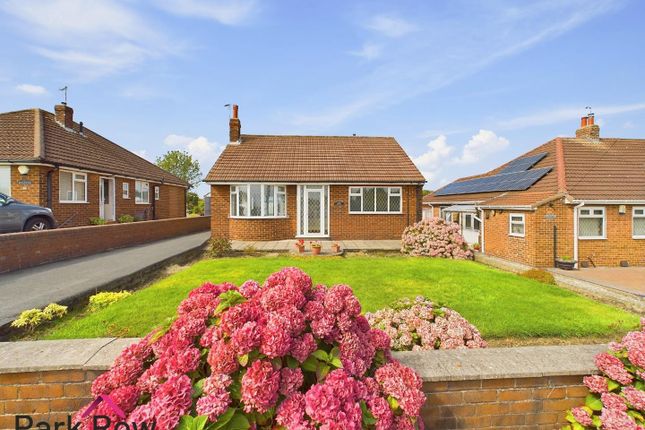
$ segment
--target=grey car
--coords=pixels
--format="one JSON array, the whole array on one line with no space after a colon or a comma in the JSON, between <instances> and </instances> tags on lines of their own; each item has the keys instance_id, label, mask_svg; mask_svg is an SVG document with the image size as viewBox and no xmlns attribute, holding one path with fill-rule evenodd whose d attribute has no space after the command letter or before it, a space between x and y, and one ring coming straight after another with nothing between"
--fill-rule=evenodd
<instances>
[{"instance_id":1,"label":"grey car","mask_svg":"<svg viewBox=\"0 0 645 430\"><path fill-rule=\"evenodd\" d=\"M0 193L0 233L28 231L36 231L50 229L56 227L56 223L52 213L51 209L34 205L26 204L18 201L4 194Z\"/></svg>"}]
</instances>

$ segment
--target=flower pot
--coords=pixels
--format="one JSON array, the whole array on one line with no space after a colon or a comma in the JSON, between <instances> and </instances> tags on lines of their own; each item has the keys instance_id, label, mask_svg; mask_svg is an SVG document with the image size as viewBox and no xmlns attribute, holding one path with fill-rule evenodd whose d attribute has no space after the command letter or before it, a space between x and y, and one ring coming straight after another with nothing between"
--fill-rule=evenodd
<instances>
[{"instance_id":1,"label":"flower pot","mask_svg":"<svg viewBox=\"0 0 645 430\"><path fill-rule=\"evenodd\" d=\"M321 251L321 247L312 247L312 254L315 255L319 255Z\"/></svg>"},{"instance_id":2,"label":"flower pot","mask_svg":"<svg viewBox=\"0 0 645 430\"><path fill-rule=\"evenodd\" d=\"M298 253L304 253L305 251L305 246L303 245L296 245L297 250L298 248Z\"/></svg>"},{"instance_id":3,"label":"flower pot","mask_svg":"<svg viewBox=\"0 0 645 430\"><path fill-rule=\"evenodd\" d=\"M340 246L338 245L332 245L332 248L331 246L332 253L340 253Z\"/></svg>"},{"instance_id":4,"label":"flower pot","mask_svg":"<svg viewBox=\"0 0 645 430\"><path fill-rule=\"evenodd\" d=\"M567 261L560 260L556 260L556 267L561 269L564 270L573 270L575 267L576 261L569 260Z\"/></svg>"}]
</instances>

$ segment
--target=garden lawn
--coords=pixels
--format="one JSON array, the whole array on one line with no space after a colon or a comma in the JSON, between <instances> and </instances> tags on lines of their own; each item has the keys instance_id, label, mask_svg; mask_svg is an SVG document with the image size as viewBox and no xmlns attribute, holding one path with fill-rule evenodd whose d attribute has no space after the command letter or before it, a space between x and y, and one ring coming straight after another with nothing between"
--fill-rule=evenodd
<instances>
[{"instance_id":1,"label":"garden lawn","mask_svg":"<svg viewBox=\"0 0 645 430\"><path fill-rule=\"evenodd\" d=\"M311 276L314 283L321 283L329 286L341 283L350 285L360 300L364 311L374 311L387 305L398 298L422 295L458 311L479 329L486 340L513 338L517 339L546 337L573 338L617 336L638 326L638 319L636 315L592 300L556 286L544 284L474 262L398 256L302 257L279 256L275 257L252 257L203 260L148 287L96 313L72 315L41 336L49 339L115 336L142 336L174 315L178 304L190 291L206 281L217 283L229 281L238 285L249 279L263 281L270 274L286 266L297 266Z\"/></svg>"}]
</instances>

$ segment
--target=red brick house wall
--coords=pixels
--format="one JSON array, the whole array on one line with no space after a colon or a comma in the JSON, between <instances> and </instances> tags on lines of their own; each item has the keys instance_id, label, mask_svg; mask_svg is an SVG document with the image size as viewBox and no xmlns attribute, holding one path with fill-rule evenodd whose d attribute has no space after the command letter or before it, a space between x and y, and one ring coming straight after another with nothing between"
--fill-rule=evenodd
<instances>
[{"instance_id":1,"label":"red brick house wall","mask_svg":"<svg viewBox=\"0 0 645 430\"><path fill-rule=\"evenodd\" d=\"M399 239L405 227L421 219L422 186L402 186L402 214L349 214L349 185L331 185L329 195L330 203L329 226L331 240L380 239ZM260 219L230 219L230 185L211 185L211 228L213 237L227 237L233 240L282 240L295 238L297 231L297 186L291 184L287 188L287 214L286 218Z\"/></svg>"}]
</instances>

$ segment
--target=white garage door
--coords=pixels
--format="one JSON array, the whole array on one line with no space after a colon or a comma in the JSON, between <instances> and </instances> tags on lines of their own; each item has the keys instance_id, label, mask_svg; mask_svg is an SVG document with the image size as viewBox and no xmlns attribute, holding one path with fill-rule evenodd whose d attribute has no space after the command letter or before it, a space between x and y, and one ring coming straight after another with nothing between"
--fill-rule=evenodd
<instances>
[{"instance_id":1,"label":"white garage door","mask_svg":"<svg viewBox=\"0 0 645 430\"><path fill-rule=\"evenodd\" d=\"M10 166L0 166L0 193L2 193L11 196L11 183Z\"/></svg>"}]
</instances>

